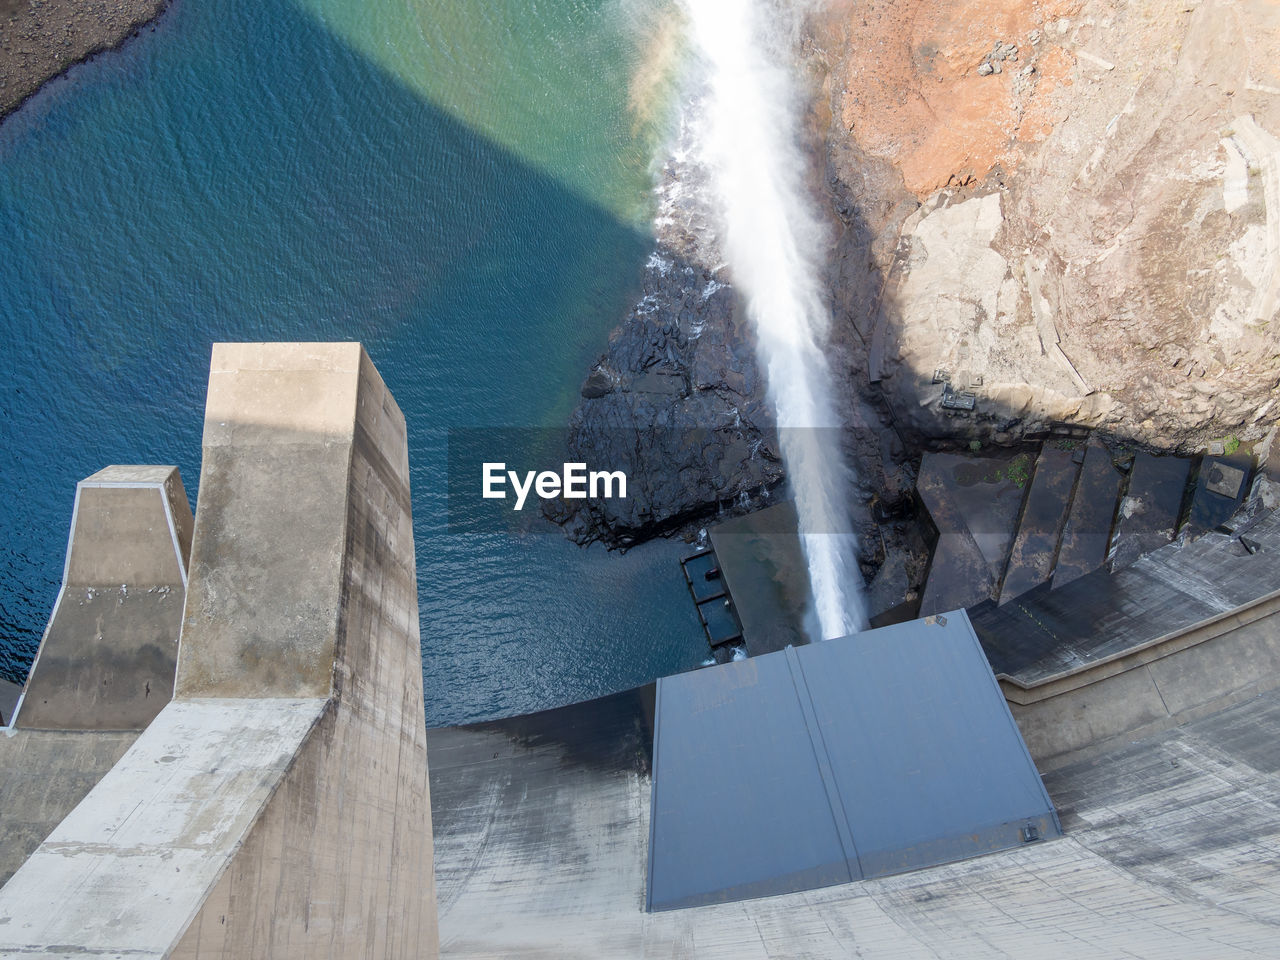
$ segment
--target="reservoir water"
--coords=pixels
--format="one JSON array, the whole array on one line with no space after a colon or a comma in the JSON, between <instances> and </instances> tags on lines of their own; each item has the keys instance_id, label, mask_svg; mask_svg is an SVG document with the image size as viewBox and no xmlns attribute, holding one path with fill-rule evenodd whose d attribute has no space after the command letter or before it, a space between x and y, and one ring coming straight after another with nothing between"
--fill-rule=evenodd
<instances>
[{"instance_id":1,"label":"reservoir water","mask_svg":"<svg viewBox=\"0 0 1280 960\"><path fill-rule=\"evenodd\" d=\"M602 694L695 666L707 653L676 562L682 546L657 542L623 555L579 548L554 536L450 533L445 495L447 431L452 427L560 425L572 409L583 375L634 298L650 248L652 132L633 106L653 11L637 2L427 2L423 0L180 0L139 38L52 83L0 129L0 675L22 679L58 590L75 482L109 463L178 463L192 500L197 499L203 395L211 342L226 340L361 340L408 417L428 721L436 724L516 713Z\"/></svg>"}]
</instances>

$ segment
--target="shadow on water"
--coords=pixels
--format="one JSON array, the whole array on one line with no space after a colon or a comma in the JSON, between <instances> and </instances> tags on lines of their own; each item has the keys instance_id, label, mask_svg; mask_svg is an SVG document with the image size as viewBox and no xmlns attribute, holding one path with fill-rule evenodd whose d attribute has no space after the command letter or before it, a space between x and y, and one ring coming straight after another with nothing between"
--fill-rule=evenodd
<instances>
[{"instance_id":1,"label":"shadow on water","mask_svg":"<svg viewBox=\"0 0 1280 960\"><path fill-rule=\"evenodd\" d=\"M0 577L0 676L23 677L57 590L75 482L108 463L178 462L189 492L197 492L201 415L211 341L361 339L409 419L426 672L440 690L433 722L450 722L542 707L623 688L698 662L696 623L686 605L673 556L605 560L551 537L469 543L445 535L445 431L451 426L558 423L567 416L584 372L635 295L651 239L410 92L286 0L177 4L121 53L103 56L47 88L0 128L0 322L7 344L0 357L0 537L6 545ZM635 582L623 620L603 644L592 630L626 578Z\"/></svg>"}]
</instances>

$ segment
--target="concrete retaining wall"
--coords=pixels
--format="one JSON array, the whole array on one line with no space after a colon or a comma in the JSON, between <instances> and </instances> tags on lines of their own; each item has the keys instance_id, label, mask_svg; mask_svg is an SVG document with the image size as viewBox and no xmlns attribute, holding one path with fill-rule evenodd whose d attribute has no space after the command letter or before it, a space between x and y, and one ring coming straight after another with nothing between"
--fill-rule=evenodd
<instances>
[{"instance_id":1,"label":"concrete retaining wall","mask_svg":"<svg viewBox=\"0 0 1280 960\"><path fill-rule=\"evenodd\" d=\"M1069 754L1123 737L1133 739L1205 716L1280 685L1280 592L1274 592L1227 614L1216 616L1128 651L1027 686L1002 673L998 680L1031 753L1042 770L1052 768Z\"/></svg>"}]
</instances>

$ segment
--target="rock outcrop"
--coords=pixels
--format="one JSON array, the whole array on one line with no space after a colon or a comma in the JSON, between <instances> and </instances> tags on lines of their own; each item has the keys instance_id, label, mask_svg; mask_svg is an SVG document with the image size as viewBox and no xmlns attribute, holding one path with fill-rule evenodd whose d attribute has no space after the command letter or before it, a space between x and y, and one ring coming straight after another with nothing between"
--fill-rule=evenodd
<instances>
[{"instance_id":1,"label":"rock outcrop","mask_svg":"<svg viewBox=\"0 0 1280 960\"><path fill-rule=\"evenodd\" d=\"M658 535L674 532L727 509L759 506L783 479L771 411L767 408L750 333L735 316L733 291L706 268L693 265L661 244L646 267L644 296L614 334L607 350L583 383L581 401L569 422L569 451L580 460L624 471L628 478L628 498L553 502L546 511L580 544L600 540L612 547L627 547Z\"/></svg>"},{"instance_id":2,"label":"rock outcrop","mask_svg":"<svg viewBox=\"0 0 1280 960\"><path fill-rule=\"evenodd\" d=\"M876 381L902 428L922 440L950 436L1003 442L1063 420L1157 447L1193 448L1232 435L1265 455L1275 434L1280 369L1280 18L1267 0L1192 0L1175 6L1105 0L969 0L953 5L884 0L873 5L840 3L812 22L811 60L825 76L824 109L829 109L828 183L844 232L835 260L832 285L847 320L842 329L869 369L850 371L855 392ZM944 408L943 395L971 394L974 411Z\"/></svg>"},{"instance_id":3,"label":"rock outcrop","mask_svg":"<svg viewBox=\"0 0 1280 960\"><path fill-rule=\"evenodd\" d=\"M97 53L117 47L163 11L169 0L0 0L0 119L14 111L49 80Z\"/></svg>"}]
</instances>

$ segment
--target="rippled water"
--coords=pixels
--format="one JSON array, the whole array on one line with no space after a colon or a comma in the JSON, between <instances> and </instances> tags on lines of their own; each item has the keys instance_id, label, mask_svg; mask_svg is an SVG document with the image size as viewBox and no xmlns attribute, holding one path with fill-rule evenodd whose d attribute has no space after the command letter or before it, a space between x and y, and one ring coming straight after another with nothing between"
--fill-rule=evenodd
<instances>
[{"instance_id":1,"label":"rippled water","mask_svg":"<svg viewBox=\"0 0 1280 960\"><path fill-rule=\"evenodd\" d=\"M647 228L650 142L628 107L630 66L644 56L636 10L613 2L431 4L421 0L178 0L153 30L52 85L0 128L0 640L0 674L21 679L57 592L75 482L110 462L176 462L195 499L205 378L213 340L363 340L409 420L428 718L432 724L518 712L601 694L695 665L706 653L676 562L680 547L657 543L620 556L575 547L557 536L450 535L445 504L445 432L452 426L559 424L571 409L583 374L634 297L651 241Z\"/></svg>"}]
</instances>

